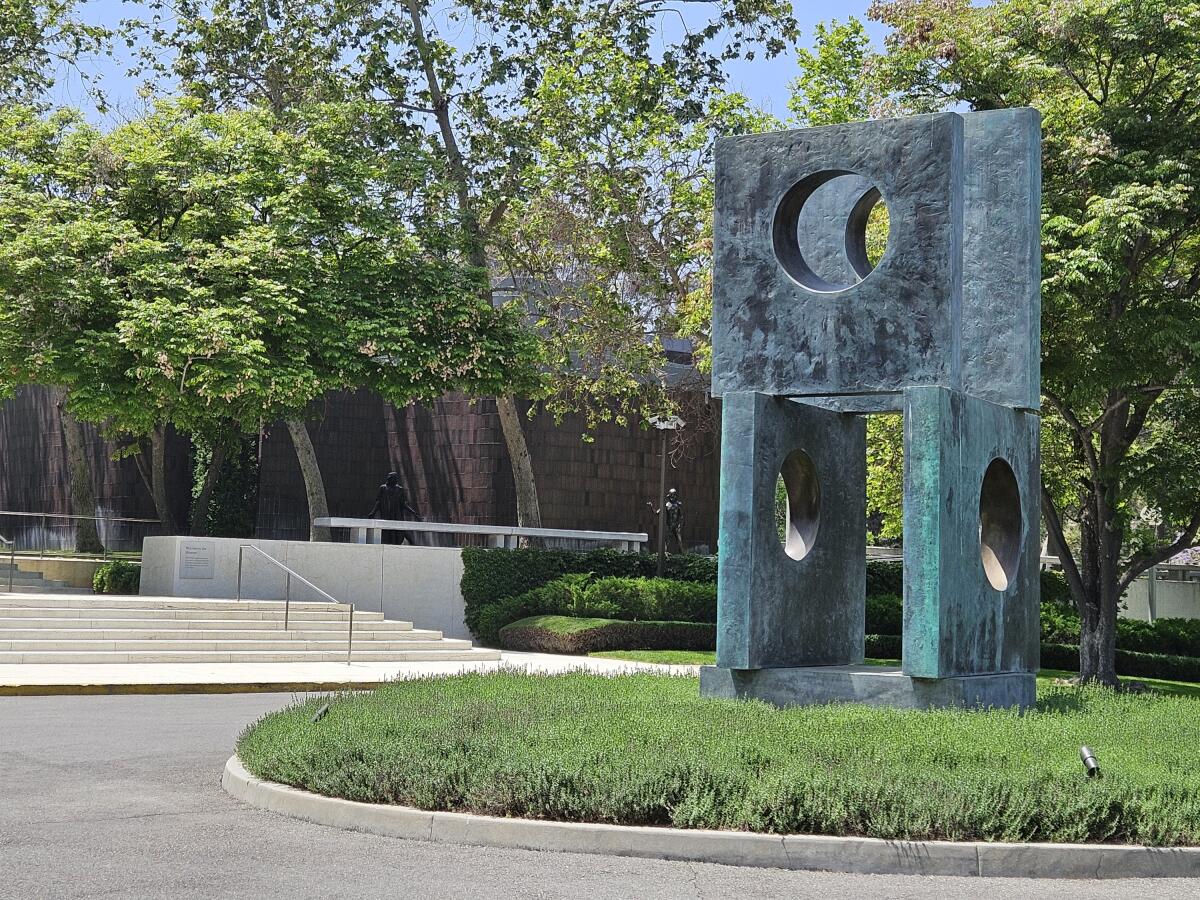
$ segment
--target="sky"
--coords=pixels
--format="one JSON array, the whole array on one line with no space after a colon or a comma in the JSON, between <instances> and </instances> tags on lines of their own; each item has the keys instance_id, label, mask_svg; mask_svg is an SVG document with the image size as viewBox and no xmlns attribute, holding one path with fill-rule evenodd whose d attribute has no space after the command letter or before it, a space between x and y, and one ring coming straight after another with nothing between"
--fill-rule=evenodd
<instances>
[{"instance_id":1,"label":"sky","mask_svg":"<svg viewBox=\"0 0 1200 900\"><path fill-rule=\"evenodd\" d=\"M114 110L106 117L98 114L78 78L60 78L54 98L59 104L78 106L95 122L116 121L138 106L138 79L126 75L132 59L124 48L119 48L115 58L100 57L86 61L86 68L94 73ZM731 89L743 92L757 105L781 117L786 117L787 85L796 75L794 54L790 52L773 59L740 60L728 64ZM879 25L866 21L867 0L799 0L792 5L801 30L800 45L810 45L816 23L855 16L863 20L873 39L881 43L883 30ZM88 22L115 26L123 19L145 15L145 9L137 3L118 0L85 0L81 6L81 17Z\"/></svg>"}]
</instances>

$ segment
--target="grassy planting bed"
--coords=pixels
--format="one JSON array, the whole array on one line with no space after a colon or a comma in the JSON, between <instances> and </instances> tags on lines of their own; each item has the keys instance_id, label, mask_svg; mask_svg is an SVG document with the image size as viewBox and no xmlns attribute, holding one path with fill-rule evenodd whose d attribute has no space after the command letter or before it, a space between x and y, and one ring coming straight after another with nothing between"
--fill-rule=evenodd
<instances>
[{"instance_id":1,"label":"grassy planting bed","mask_svg":"<svg viewBox=\"0 0 1200 900\"><path fill-rule=\"evenodd\" d=\"M572 674L550 677L503 672L401 682L368 693L337 696L324 719L311 721L323 699L309 700L265 717L242 734L237 749L246 767L259 777L332 796L421 808L570 821L917 839L1086 842L1107 841L1167 845L1200 844L1200 701L1176 696L1122 694L1039 684L1038 708L1023 717L1004 711L904 711L849 705L779 710L754 702L701 700L694 677ZM1086 779L1077 754L1082 743L1096 749L1105 777Z\"/></svg>"},{"instance_id":2,"label":"grassy planting bed","mask_svg":"<svg viewBox=\"0 0 1200 900\"><path fill-rule=\"evenodd\" d=\"M506 650L569 654L634 647L649 650L672 649L703 649L715 646L716 628L713 624L689 622L659 621L632 621L550 615L526 617L506 626L499 631L499 643Z\"/></svg>"}]
</instances>

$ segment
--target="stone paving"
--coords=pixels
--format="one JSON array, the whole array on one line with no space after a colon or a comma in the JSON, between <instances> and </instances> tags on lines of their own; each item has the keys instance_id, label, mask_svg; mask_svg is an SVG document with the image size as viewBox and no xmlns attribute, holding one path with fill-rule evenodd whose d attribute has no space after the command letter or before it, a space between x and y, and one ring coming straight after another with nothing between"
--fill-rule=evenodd
<instances>
[{"instance_id":1,"label":"stone paving","mask_svg":"<svg viewBox=\"0 0 1200 900\"><path fill-rule=\"evenodd\" d=\"M608 659L504 651L499 661L461 662L247 663L144 663L48 665L26 664L0 665L0 694L77 693L234 692L267 690L273 686L280 690L322 690L354 685L367 687L392 680L475 671L493 671L502 667L549 673L584 669L605 674L632 671L682 671L694 673L695 667L665 666Z\"/></svg>"}]
</instances>

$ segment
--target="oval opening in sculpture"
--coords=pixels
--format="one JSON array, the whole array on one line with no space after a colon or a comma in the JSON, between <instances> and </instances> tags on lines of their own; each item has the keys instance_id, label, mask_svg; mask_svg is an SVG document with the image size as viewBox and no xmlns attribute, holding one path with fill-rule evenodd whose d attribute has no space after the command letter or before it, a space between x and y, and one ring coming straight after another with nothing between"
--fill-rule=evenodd
<instances>
[{"instance_id":1,"label":"oval opening in sculpture","mask_svg":"<svg viewBox=\"0 0 1200 900\"><path fill-rule=\"evenodd\" d=\"M996 458L989 464L982 482L979 504L979 534L981 559L985 574L992 587L999 591L1006 591L1015 578L1020 554L1021 532L1022 528L1020 491L1011 466L1004 459Z\"/></svg>"}]
</instances>

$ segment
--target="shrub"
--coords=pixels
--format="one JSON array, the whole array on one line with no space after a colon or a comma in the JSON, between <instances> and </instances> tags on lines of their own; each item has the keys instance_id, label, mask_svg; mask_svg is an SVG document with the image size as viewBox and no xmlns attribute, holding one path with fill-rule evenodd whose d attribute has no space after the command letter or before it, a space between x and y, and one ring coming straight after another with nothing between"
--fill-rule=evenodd
<instances>
[{"instance_id":1,"label":"shrub","mask_svg":"<svg viewBox=\"0 0 1200 900\"><path fill-rule=\"evenodd\" d=\"M511 650L568 654L580 654L608 650L642 650L667 649L712 650L715 646L715 625L703 623L660 621L633 622L598 618L583 618L544 615L525 618L509 624L500 630L501 647Z\"/></svg>"},{"instance_id":2,"label":"shrub","mask_svg":"<svg viewBox=\"0 0 1200 900\"><path fill-rule=\"evenodd\" d=\"M141 566L131 563L117 560L104 563L98 567L93 576L93 591L98 594L139 594Z\"/></svg>"},{"instance_id":3,"label":"shrub","mask_svg":"<svg viewBox=\"0 0 1200 900\"><path fill-rule=\"evenodd\" d=\"M868 634L881 635L902 635L903 604L901 596L891 594L885 595L868 595L866 599L866 630Z\"/></svg>"},{"instance_id":4,"label":"shrub","mask_svg":"<svg viewBox=\"0 0 1200 900\"><path fill-rule=\"evenodd\" d=\"M903 563L899 560L868 560L866 567L866 596L873 596L892 595L901 596L903 592Z\"/></svg>"},{"instance_id":5,"label":"shrub","mask_svg":"<svg viewBox=\"0 0 1200 900\"><path fill-rule=\"evenodd\" d=\"M1116 621L1116 650L1148 654L1193 657L1200 657L1200 620L1171 618L1158 619L1154 622L1121 618ZM1080 620L1074 612L1052 605L1043 604L1041 610L1041 639L1044 643L1067 645L1080 643Z\"/></svg>"},{"instance_id":6,"label":"shrub","mask_svg":"<svg viewBox=\"0 0 1200 900\"><path fill-rule=\"evenodd\" d=\"M516 597L505 598L478 611L472 630L478 641L489 647L499 647L499 637L501 629L509 623L525 617L542 613L546 609L541 604L541 596L535 591Z\"/></svg>"},{"instance_id":7,"label":"shrub","mask_svg":"<svg viewBox=\"0 0 1200 900\"><path fill-rule=\"evenodd\" d=\"M464 566L461 588L465 604L465 621L472 632L482 639L477 618L482 609L504 598L518 596L541 587L565 574L588 573L596 578L617 577L633 578L655 576L656 556L605 549L583 552L566 550L465 548L462 555ZM673 580L716 584L716 558L688 555L667 555L665 575Z\"/></svg>"},{"instance_id":8,"label":"shrub","mask_svg":"<svg viewBox=\"0 0 1200 900\"><path fill-rule=\"evenodd\" d=\"M1080 622L1078 617L1075 613L1056 604L1043 602L1040 608L1040 621L1041 641L1048 643L1077 643L1079 639Z\"/></svg>"},{"instance_id":9,"label":"shrub","mask_svg":"<svg viewBox=\"0 0 1200 900\"><path fill-rule=\"evenodd\" d=\"M1040 570L1041 602L1043 606L1050 604L1066 610L1074 610L1075 606L1065 577L1061 571L1049 570Z\"/></svg>"},{"instance_id":10,"label":"shrub","mask_svg":"<svg viewBox=\"0 0 1200 900\"><path fill-rule=\"evenodd\" d=\"M1022 715L1014 710L901 710L844 704L778 710L764 703L703 699L694 677L641 674L608 677L578 672L555 676L500 672L398 681L372 691L312 697L267 716L241 734L236 752L253 775L322 794L360 801L534 819L791 834L844 834L893 840L1084 841L1165 845L1200 845L1200 772L1194 727L1200 704L1192 699L1040 685L1037 707ZM1099 739L1104 778L1088 779L1079 762L1078 745ZM328 702L327 715L315 724L313 715Z\"/></svg>"},{"instance_id":11,"label":"shrub","mask_svg":"<svg viewBox=\"0 0 1200 900\"><path fill-rule=\"evenodd\" d=\"M665 620L716 623L716 585L654 578L605 578L594 581L588 588L588 607L594 610L605 608L614 610L609 617L633 620Z\"/></svg>"},{"instance_id":12,"label":"shrub","mask_svg":"<svg viewBox=\"0 0 1200 900\"><path fill-rule=\"evenodd\" d=\"M882 659L902 659L902 639L899 635L881 634L867 634L865 642L865 656L869 658Z\"/></svg>"},{"instance_id":13,"label":"shrub","mask_svg":"<svg viewBox=\"0 0 1200 900\"><path fill-rule=\"evenodd\" d=\"M1200 658L1194 657L1155 653L1146 653L1117 649L1115 656L1115 668L1119 676L1154 678L1183 681L1200 682ZM1041 667L1077 672L1079 668L1079 645L1043 643L1041 647Z\"/></svg>"}]
</instances>

